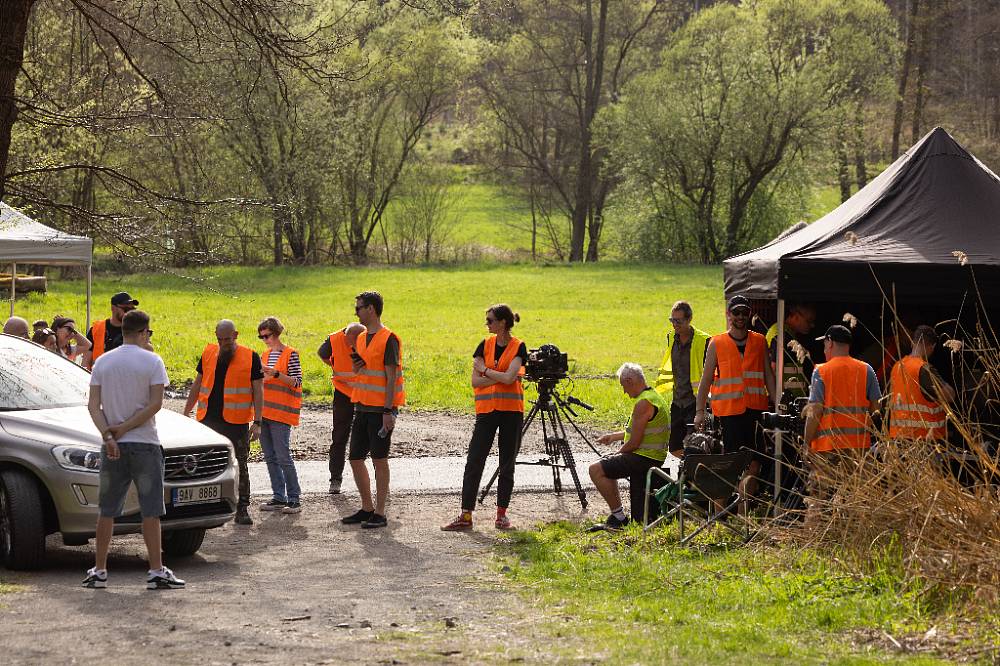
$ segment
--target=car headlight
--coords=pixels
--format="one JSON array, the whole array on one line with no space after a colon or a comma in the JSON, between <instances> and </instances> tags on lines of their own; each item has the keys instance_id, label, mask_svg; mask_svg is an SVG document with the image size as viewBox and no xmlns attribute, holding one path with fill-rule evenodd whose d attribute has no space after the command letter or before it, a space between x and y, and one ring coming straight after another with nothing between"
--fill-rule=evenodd
<instances>
[{"instance_id":1,"label":"car headlight","mask_svg":"<svg viewBox=\"0 0 1000 666\"><path fill-rule=\"evenodd\" d=\"M67 446L59 446L52 449L52 453L59 465L66 469L77 471L99 472L101 465L101 452L98 450Z\"/></svg>"}]
</instances>

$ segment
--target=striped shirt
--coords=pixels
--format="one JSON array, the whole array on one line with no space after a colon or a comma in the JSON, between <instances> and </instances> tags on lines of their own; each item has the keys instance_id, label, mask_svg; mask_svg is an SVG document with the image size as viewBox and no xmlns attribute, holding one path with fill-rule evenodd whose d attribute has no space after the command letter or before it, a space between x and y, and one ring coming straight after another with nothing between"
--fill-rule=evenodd
<instances>
[{"instance_id":1,"label":"striped shirt","mask_svg":"<svg viewBox=\"0 0 1000 666\"><path fill-rule=\"evenodd\" d=\"M292 351L289 360L286 374L293 380L293 386L300 386L302 382L302 374L299 356L296 351ZM283 352L269 349L267 357L266 365L273 368L278 361Z\"/></svg>"}]
</instances>

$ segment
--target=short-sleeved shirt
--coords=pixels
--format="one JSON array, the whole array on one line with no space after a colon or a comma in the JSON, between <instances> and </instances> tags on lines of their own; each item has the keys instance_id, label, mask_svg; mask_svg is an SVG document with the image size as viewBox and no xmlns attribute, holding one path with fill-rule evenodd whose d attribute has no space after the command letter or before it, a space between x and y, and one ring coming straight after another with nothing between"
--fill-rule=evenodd
<instances>
[{"instance_id":1,"label":"short-sleeved shirt","mask_svg":"<svg viewBox=\"0 0 1000 666\"><path fill-rule=\"evenodd\" d=\"M528 356L526 346L524 342L521 342L516 356L522 359L522 365L527 363ZM473 358L485 358L485 339L479 343L473 355ZM498 344L495 346L494 357L495 359L499 359L507 349L506 345L502 346Z\"/></svg>"},{"instance_id":2,"label":"short-sleeved shirt","mask_svg":"<svg viewBox=\"0 0 1000 666\"><path fill-rule=\"evenodd\" d=\"M400 350L399 341L394 333L387 338L383 358L384 365L387 367L400 365L399 359L400 355ZM363 412L382 412L384 407L365 405L359 402L355 404L355 410ZM379 331L373 333L367 333L366 338L366 344L370 345L374 337ZM394 408L394 412L399 411Z\"/></svg>"},{"instance_id":3,"label":"short-sleeved shirt","mask_svg":"<svg viewBox=\"0 0 1000 666\"><path fill-rule=\"evenodd\" d=\"M208 400L205 419L231 427L221 433L231 439L239 439L248 426L244 424L228 424L223 417L223 395L225 378L232 356L224 354L220 351L216 367L212 391ZM263 380L262 362L257 352L253 351L250 377L252 381ZM199 358L196 370L199 374L203 374L202 362Z\"/></svg>"},{"instance_id":4,"label":"short-sleeved shirt","mask_svg":"<svg viewBox=\"0 0 1000 666\"><path fill-rule=\"evenodd\" d=\"M90 380L90 386L101 386L101 402L102 410L109 425L119 425L149 405L149 390L151 386L160 385L166 386L169 382L163 361L158 355L131 344L126 344L100 356L95 362ZM155 416L149 420L126 433L122 437L122 442L146 443L159 445Z\"/></svg>"},{"instance_id":5,"label":"short-sleeved shirt","mask_svg":"<svg viewBox=\"0 0 1000 666\"><path fill-rule=\"evenodd\" d=\"M119 347L123 345L123 336L121 326L117 326L111 323L110 318L105 321L105 330L104 351L106 352ZM86 333L86 338L93 344L94 342L92 326Z\"/></svg>"},{"instance_id":6,"label":"short-sleeved shirt","mask_svg":"<svg viewBox=\"0 0 1000 666\"><path fill-rule=\"evenodd\" d=\"M823 403L825 398L825 388L824 383L818 369L813 371L808 403ZM866 385L866 397L871 402L875 402L881 399L882 395L876 374L874 370L870 365L866 363L867 372Z\"/></svg>"}]
</instances>

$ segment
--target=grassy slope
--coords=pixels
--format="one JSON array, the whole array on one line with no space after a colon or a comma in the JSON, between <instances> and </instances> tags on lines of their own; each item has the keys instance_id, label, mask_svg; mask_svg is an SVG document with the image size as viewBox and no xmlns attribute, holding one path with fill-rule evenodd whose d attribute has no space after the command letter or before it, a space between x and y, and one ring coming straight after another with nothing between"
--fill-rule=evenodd
<instances>
[{"instance_id":1,"label":"grassy slope","mask_svg":"<svg viewBox=\"0 0 1000 666\"><path fill-rule=\"evenodd\" d=\"M920 664L941 663L929 657L895 658L867 646L852 645L846 632L864 626L892 631L926 631L929 619L919 605L919 591L888 574L848 577L821 558L774 551L758 553L745 548L718 546L704 550L677 547L673 528L655 531L645 538L636 528L620 536L581 533L578 526L559 523L512 535L508 546L501 548L509 581L537 599L535 603L550 609L554 663L591 663L591 659L615 663L745 664L752 663L879 663L896 660Z\"/></svg>"},{"instance_id":2,"label":"grassy slope","mask_svg":"<svg viewBox=\"0 0 1000 666\"><path fill-rule=\"evenodd\" d=\"M579 376L601 375L607 378L577 380L574 395L597 406L600 421L617 422L626 414L627 402L611 375L623 361L635 361L654 368L662 357L669 304L684 297L694 304L696 324L710 331L720 330L724 319L720 267L598 264L571 266L500 265L451 268L220 268L194 272L195 280L160 273L97 278L94 291L95 316L107 316L109 295L124 288L137 298L153 318L154 343L165 361L173 384L193 379L195 364L205 343L213 340L214 323L225 316L236 321L244 343L261 350L255 326L265 315L278 315L288 330L284 339L303 353L306 392L312 400L331 395L327 369L313 353L327 334L353 319L353 297L364 289L377 289L386 297L385 323L402 335L409 404L418 408L471 411L471 390L468 385L472 351L485 334L484 309L493 302L506 301L523 316L514 332L531 346L553 342L574 359L573 372ZM53 282L48 296L35 295L19 303L17 312L30 320L68 313L83 319L85 286L79 282Z\"/></svg>"}]
</instances>

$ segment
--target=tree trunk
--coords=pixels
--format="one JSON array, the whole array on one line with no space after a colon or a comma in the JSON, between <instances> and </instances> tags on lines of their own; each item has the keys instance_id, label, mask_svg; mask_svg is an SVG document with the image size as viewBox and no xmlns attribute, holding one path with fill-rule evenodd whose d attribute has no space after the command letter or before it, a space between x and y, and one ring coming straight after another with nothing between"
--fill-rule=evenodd
<instances>
[{"instance_id":1,"label":"tree trunk","mask_svg":"<svg viewBox=\"0 0 1000 666\"><path fill-rule=\"evenodd\" d=\"M864 130L865 121L863 101L859 100L855 109L854 136L854 143L855 175L858 188L860 189L866 186L868 182L867 170L866 166Z\"/></svg>"},{"instance_id":2,"label":"tree trunk","mask_svg":"<svg viewBox=\"0 0 1000 666\"><path fill-rule=\"evenodd\" d=\"M279 266L283 264L283 234L285 210L284 206L277 204L272 204L273 240L274 247L273 258L273 262L275 266Z\"/></svg>"},{"instance_id":3,"label":"tree trunk","mask_svg":"<svg viewBox=\"0 0 1000 666\"><path fill-rule=\"evenodd\" d=\"M901 72L897 92L893 125L891 156L894 161L899 156L900 148L900 138L903 120L904 102L913 55L916 33L916 23L919 13L919 0L911 0L907 22L907 36Z\"/></svg>"},{"instance_id":4,"label":"tree trunk","mask_svg":"<svg viewBox=\"0 0 1000 666\"><path fill-rule=\"evenodd\" d=\"M0 5L0 201L6 196L6 180L13 127L18 115L15 97L16 80L22 66L26 33L31 9L35 0L1 0Z\"/></svg>"},{"instance_id":5,"label":"tree trunk","mask_svg":"<svg viewBox=\"0 0 1000 666\"><path fill-rule=\"evenodd\" d=\"M835 137L835 149L838 171L838 180L840 191L841 202L847 201L851 195L851 180L849 170L845 121L842 119L838 121Z\"/></svg>"},{"instance_id":6,"label":"tree trunk","mask_svg":"<svg viewBox=\"0 0 1000 666\"><path fill-rule=\"evenodd\" d=\"M924 88L925 72L927 63L930 34L931 17L925 14L920 21L919 47L917 48L916 67L915 95L911 133L911 143L916 143L922 135L922 126L925 101Z\"/></svg>"}]
</instances>

